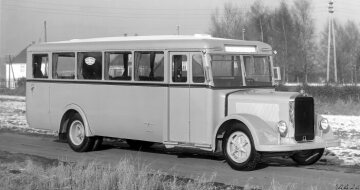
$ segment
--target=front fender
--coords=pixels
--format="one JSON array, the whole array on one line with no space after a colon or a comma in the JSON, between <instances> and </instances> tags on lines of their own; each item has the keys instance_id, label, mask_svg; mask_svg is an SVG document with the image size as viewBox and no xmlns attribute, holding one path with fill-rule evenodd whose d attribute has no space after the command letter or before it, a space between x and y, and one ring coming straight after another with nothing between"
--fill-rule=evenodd
<instances>
[{"instance_id":1,"label":"front fender","mask_svg":"<svg viewBox=\"0 0 360 190\"><path fill-rule=\"evenodd\" d=\"M94 136L92 132L91 131L90 126L87 119L86 115L82 108L76 104L71 103L73 104L68 104L68 105L64 107L63 111L63 115L69 110L74 110L78 112L82 118L84 123L86 136Z\"/></svg>"},{"instance_id":2,"label":"front fender","mask_svg":"<svg viewBox=\"0 0 360 190\"><path fill-rule=\"evenodd\" d=\"M258 149L259 145L274 145L279 143L280 137L279 133L278 132L275 128L276 127L270 125L260 118L256 116L248 114L233 114L224 118L216 128L214 132L213 140L212 144L213 150L215 150L216 144L216 136L219 129L226 121L232 120L236 120L243 123L247 126L251 133L252 138L253 138L255 149Z\"/></svg>"}]
</instances>

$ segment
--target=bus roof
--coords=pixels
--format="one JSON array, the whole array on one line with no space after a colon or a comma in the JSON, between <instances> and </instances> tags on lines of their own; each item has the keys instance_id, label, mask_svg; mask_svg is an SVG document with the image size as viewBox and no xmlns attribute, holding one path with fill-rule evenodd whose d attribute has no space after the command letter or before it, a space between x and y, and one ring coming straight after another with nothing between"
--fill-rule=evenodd
<instances>
[{"instance_id":1,"label":"bus roof","mask_svg":"<svg viewBox=\"0 0 360 190\"><path fill-rule=\"evenodd\" d=\"M90 51L113 50L127 50L131 49L136 50L186 50L192 49L196 50L203 49L218 51L224 51L225 46L243 46L241 47L249 46L256 47L258 52L271 52L271 48L268 44L261 42L229 39L212 37L209 35L163 35L159 36L141 36L119 37L92 38L90 39L74 39L67 41L50 42L44 43L36 44L28 48L28 51L35 52L72 51Z\"/></svg>"}]
</instances>

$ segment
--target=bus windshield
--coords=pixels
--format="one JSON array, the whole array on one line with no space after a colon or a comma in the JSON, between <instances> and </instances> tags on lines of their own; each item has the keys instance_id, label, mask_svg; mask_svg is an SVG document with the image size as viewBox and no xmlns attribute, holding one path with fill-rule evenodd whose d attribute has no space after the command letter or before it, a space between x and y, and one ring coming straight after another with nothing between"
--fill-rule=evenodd
<instances>
[{"instance_id":1,"label":"bus windshield","mask_svg":"<svg viewBox=\"0 0 360 190\"><path fill-rule=\"evenodd\" d=\"M243 58L245 70L245 81L247 86L271 86L272 84L271 75L271 71L270 58L267 56L244 56Z\"/></svg>"},{"instance_id":2,"label":"bus windshield","mask_svg":"<svg viewBox=\"0 0 360 190\"><path fill-rule=\"evenodd\" d=\"M214 84L215 87L238 87L243 86L243 79L241 69L241 60L239 55L211 55L211 62L212 72Z\"/></svg>"},{"instance_id":3,"label":"bus windshield","mask_svg":"<svg viewBox=\"0 0 360 190\"><path fill-rule=\"evenodd\" d=\"M245 85L248 86L272 86L271 73L271 69L270 60L268 56L243 56L244 68L245 82L243 82L243 74L241 64L241 59L240 55L211 55L211 63L214 85L216 87L240 87Z\"/></svg>"}]
</instances>

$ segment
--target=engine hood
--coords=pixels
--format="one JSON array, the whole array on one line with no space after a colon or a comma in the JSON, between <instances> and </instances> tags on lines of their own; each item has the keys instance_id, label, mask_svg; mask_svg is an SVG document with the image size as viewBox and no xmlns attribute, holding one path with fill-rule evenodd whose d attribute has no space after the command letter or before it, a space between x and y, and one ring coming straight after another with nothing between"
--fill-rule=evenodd
<instances>
[{"instance_id":1,"label":"engine hood","mask_svg":"<svg viewBox=\"0 0 360 190\"><path fill-rule=\"evenodd\" d=\"M289 115L289 100L294 98L300 94L296 92L277 92L273 90L259 89L252 89L254 90L235 91L227 93L227 99L228 107L227 109L228 115L235 114L248 114L256 116L265 121L272 123L276 123L281 120L288 121Z\"/></svg>"}]
</instances>

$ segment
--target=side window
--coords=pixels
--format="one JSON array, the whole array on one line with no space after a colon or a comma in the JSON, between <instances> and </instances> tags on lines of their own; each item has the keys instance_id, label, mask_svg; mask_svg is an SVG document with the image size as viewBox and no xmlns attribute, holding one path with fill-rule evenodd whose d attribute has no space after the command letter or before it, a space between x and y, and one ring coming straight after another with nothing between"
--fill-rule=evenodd
<instances>
[{"instance_id":1,"label":"side window","mask_svg":"<svg viewBox=\"0 0 360 190\"><path fill-rule=\"evenodd\" d=\"M135 52L134 58L135 66L135 80L140 81L164 81L164 53L162 52Z\"/></svg>"},{"instance_id":2,"label":"side window","mask_svg":"<svg viewBox=\"0 0 360 190\"><path fill-rule=\"evenodd\" d=\"M52 60L53 66L53 78L56 79L75 79L75 53L54 53L53 56L53 62Z\"/></svg>"},{"instance_id":3,"label":"side window","mask_svg":"<svg viewBox=\"0 0 360 190\"><path fill-rule=\"evenodd\" d=\"M34 54L32 58L33 79L34 78L48 78L48 72L49 62L48 55L46 54Z\"/></svg>"},{"instance_id":4,"label":"side window","mask_svg":"<svg viewBox=\"0 0 360 190\"><path fill-rule=\"evenodd\" d=\"M106 52L105 55L105 79L108 80L131 80L132 72L132 56L131 52Z\"/></svg>"},{"instance_id":5,"label":"side window","mask_svg":"<svg viewBox=\"0 0 360 190\"><path fill-rule=\"evenodd\" d=\"M204 71L203 66L203 62L202 55L200 54L194 54L196 55L192 55L192 77L193 83L204 83L205 81Z\"/></svg>"},{"instance_id":6,"label":"side window","mask_svg":"<svg viewBox=\"0 0 360 190\"><path fill-rule=\"evenodd\" d=\"M84 79L101 80L102 78L102 53L100 52L80 52L82 53L78 53L78 66L77 64L78 72L78 79Z\"/></svg>"},{"instance_id":7,"label":"side window","mask_svg":"<svg viewBox=\"0 0 360 190\"><path fill-rule=\"evenodd\" d=\"M188 59L186 55L173 55L172 58L172 81L175 82L183 82L183 83L187 82L188 64Z\"/></svg>"}]
</instances>

